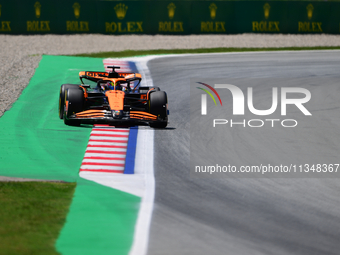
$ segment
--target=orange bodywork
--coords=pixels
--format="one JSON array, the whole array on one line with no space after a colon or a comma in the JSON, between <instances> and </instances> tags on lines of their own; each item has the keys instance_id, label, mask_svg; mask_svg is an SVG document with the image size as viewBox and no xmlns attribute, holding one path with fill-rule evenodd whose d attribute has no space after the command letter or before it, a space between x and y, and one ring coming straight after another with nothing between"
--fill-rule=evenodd
<instances>
[{"instance_id":1,"label":"orange bodywork","mask_svg":"<svg viewBox=\"0 0 340 255\"><path fill-rule=\"evenodd\" d=\"M96 78L101 79L106 76L107 77L108 77L108 73L104 72L93 72L85 71L81 71L80 73L79 71L79 76L81 77L90 78L88 77L92 78Z\"/></svg>"},{"instance_id":2,"label":"orange bodywork","mask_svg":"<svg viewBox=\"0 0 340 255\"><path fill-rule=\"evenodd\" d=\"M77 113L76 112L76 117L81 118L89 118L100 117L104 117L105 113L105 111L103 110L88 110L86 111L81 112Z\"/></svg>"},{"instance_id":3,"label":"orange bodywork","mask_svg":"<svg viewBox=\"0 0 340 255\"><path fill-rule=\"evenodd\" d=\"M115 90L112 90L108 91L104 94L107 96L111 110L117 110L115 111L122 110L123 110L124 106L124 100L125 94L123 91Z\"/></svg>"},{"instance_id":4,"label":"orange bodywork","mask_svg":"<svg viewBox=\"0 0 340 255\"><path fill-rule=\"evenodd\" d=\"M65 107L67 109L65 109L67 113L68 111L68 105L69 103L66 99L65 103Z\"/></svg>"},{"instance_id":5,"label":"orange bodywork","mask_svg":"<svg viewBox=\"0 0 340 255\"><path fill-rule=\"evenodd\" d=\"M88 96L87 90L82 86L79 87L82 88L84 92L84 98L87 98Z\"/></svg>"},{"instance_id":6,"label":"orange bodywork","mask_svg":"<svg viewBox=\"0 0 340 255\"><path fill-rule=\"evenodd\" d=\"M105 117L106 110L87 110L82 112L76 113L76 117L79 118L83 119L86 118L101 118ZM157 120L157 116L152 114L140 111L131 111L130 113L130 117L131 119L148 120Z\"/></svg>"},{"instance_id":7,"label":"orange bodywork","mask_svg":"<svg viewBox=\"0 0 340 255\"><path fill-rule=\"evenodd\" d=\"M88 78L104 79L109 77L109 74L105 72L96 72L82 71L80 72L79 73L79 77ZM142 78L141 74L137 73L119 73L120 76L126 79L135 78Z\"/></svg>"},{"instance_id":8,"label":"orange bodywork","mask_svg":"<svg viewBox=\"0 0 340 255\"><path fill-rule=\"evenodd\" d=\"M147 93L147 100L149 100L149 95L152 90L154 90L154 88L151 88Z\"/></svg>"},{"instance_id":9,"label":"orange bodywork","mask_svg":"<svg viewBox=\"0 0 340 255\"><path fill-rule=\"evenodd\" d=\"M130 118L132 118L144 120L157 120L157 116L152 114L140 111L131 111L130 114Z\"/></svg>"}]
</instances>

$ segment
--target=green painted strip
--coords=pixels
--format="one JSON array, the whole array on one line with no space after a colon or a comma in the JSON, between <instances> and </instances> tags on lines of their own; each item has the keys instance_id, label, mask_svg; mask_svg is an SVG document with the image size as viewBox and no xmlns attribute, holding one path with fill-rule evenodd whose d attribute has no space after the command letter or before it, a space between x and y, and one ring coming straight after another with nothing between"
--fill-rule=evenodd
<instances>
[{"instance_id":1,"label":"green painted strip","mask_svg":"<svg viewBox=\"0 0 340 255\"><path fill-rule=\"evenodd\" d=\"M66 126L58 117L58 110L59 90L62 83L79 83L78 72L84 70L103 69L102 59L56 56L43 56L38 68L26 89L22 93L18 100L13 104L12 108L3 115L0 119L0 175L14 177L33 178L51 180L75 181L78 176L78 171L87 145L88 139L92 126L82 127L84 128Z\"/></svg>"},{"instance_id":2,"label":"green painted strip","mask_svg":"<svg viewBox=\"0 0 340 255\"><path fill-rule=\"evenodd\" d=\"M20 97L13 105L0 119L0 175L6 176L52 180L77 181L77 186L66 222L57 241L56 248L62 254L127 254L132 244L134 230L141 198L85 180L79 177L78 173L85 151L92 126L78 127L67 127L58 116L58 102L60 85L64 83L79 83L78 72L86 70L100 71L104 69L102 59L58 56L43 56L39 66L29 84Z\"/></svg>"},{"instance_id":3,"label":"green painted strip","mask_svg":"<svg viewBox=\"0 0 340 255\"><path fill-rule=\"evenodd\" d=\"M139 209L140 198L129 194L82 179L80 179L77 184L74 199L69 212L66 223L61 233L56 245L57 249L61 254L68 255L97 255L105 254L127 255L132 245L134 229Z\"/></svg>"}]
</instances>

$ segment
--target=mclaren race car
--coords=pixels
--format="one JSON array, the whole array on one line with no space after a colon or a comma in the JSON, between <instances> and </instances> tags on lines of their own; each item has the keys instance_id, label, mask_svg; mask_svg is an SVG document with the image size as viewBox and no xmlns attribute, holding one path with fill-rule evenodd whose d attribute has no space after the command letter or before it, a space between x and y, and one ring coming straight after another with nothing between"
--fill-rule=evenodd
<instances>
[{"instance_id":1,"label":"mclaren race car","mask_svg":"<svg viewBox=\"0 0 340 255\"><path fill-rule=\"evenodd\" d=\"M59 110L59 117L64 120L65 125L73 125L101 123L107 123L117 125L130 125L147 124L155 128L165 128L168 122L167 95L164 91L160 91L159 87L143 87L139 86L142 79L141 74L137 73L119 73L114 70L121 68L116 66L109 66L112 72L99 72L83 71L79 73L81 84L63 84L60 89ZM86 85L82 79L86 79Z\"/></svg>"}]
</instances>

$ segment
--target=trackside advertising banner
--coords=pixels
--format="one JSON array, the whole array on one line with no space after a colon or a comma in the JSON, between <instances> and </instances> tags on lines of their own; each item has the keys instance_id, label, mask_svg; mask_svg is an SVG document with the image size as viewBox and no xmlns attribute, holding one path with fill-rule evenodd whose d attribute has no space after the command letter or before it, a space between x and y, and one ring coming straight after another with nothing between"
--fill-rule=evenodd
<instances>
[{"instance_id":1,"label":"trackside advertising banner","mask_svg":"<svg viewBox=\"0 0 340 255\"><path fill-rule=\"evenodd\" d=\"M340 2L332 1L194 1L93 1L89 0L85 1L19 0L6 1L0 0L0 34L37 34L54 33L58 34L79 33L126 34L209 34L256 33L331 33L336 34L340 33Z\"/></svg>"},{"instance_id":2,"label":"trackside advertising banner","mask_svg":"<svg viewBox=\"0 0 340 255\"><path fill-rule=\"evenodd\" d=\"M336 124L339 115L337 106L338 77L327 79L313 78L312 82L303 78L238 78L220 79L194 78L190 80L190 117L191 159L190 172L192 176L199 177L207 176L221 178L221 177L254 178L268 177L272 178L319 177L332 178L338 176L340 171L337 148L339 140L337 134Z\"/></svg>"}]
</instances>

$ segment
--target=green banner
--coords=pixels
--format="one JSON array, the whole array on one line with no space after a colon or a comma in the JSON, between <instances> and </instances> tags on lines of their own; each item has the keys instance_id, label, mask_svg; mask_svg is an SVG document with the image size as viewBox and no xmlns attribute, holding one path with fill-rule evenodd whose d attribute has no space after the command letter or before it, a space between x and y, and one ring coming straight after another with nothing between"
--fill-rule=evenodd
<instances>
[{"instance_id":1,"label":"green banner","mask_svg":"<svg viewBox=\"0 0 340 255\"><path fill-rule=\"evenodd\" d=\"M59 5L58 12L63 14L56 21L57 26L60 30L60 33L98 33L97 22L98 18L97 11L97 6L96 2L75 2L69 1L71 2L65 2Z\"/></svg>"},{"instance_id":2,"label":"green banner","mask_svg":"<svg viewBox=\"0 0 340 255\"><path fill-rule=\"evenodd\" d=\"M337 33L337 31L332 31L329 16L332 3L314 2L289 2L287 7L289 10L288 16L287 18L288 30L294 33Z\"/></svg>"},{"instance_id":3,"label":"green banner","mask_svg":"<svg viewBox=\"0 0 340 255\"><path fill-rule=\"evenodd\" d=\"M19 33L31 34L35 34L54 33L59 33L63 30L57 24L58 17L58 13L57 11L59 6L58 2L47 1L45 0L39 1L20 1L20 3L13 8L17 9L17 13L16 22L12 25L16 24L16 26L12 28L19 31Z\"/></svg>"},{"instance_id":4,"label":"green banner","mask_svg":"<svg viewBox=\"0 0 340 255\"><path fill-rule=\"evenodd\" d=\"M157 2L153 2L150 5L149 14L150 30L152 34L191 34L190 21L190 12L191 2L179 1L159 1Z\"/></svg>"},{"instance_id":5,"label":"green banner","mask_svg":"<svg viewBox=\"0 0 340 255\"><path fill-rule=\"evenodd\" d=\"M0 0L0 33L11 34L41 34L52 33L56 34L85 33L118 34L224 34L247 33L283 33L306 34L327 33L340 34L340 2L334 1L227 1L154 1L147 0L141 1L106 1L86 0L74 1L62 0L58 1L46 0Z\"/></svg>"},{"instance_id":6,"label":"green banner","mask_svg":"<svg viewBox=\"0 0 340 255\"><path fill-rule=\"evenodd\" d=\"M149 2L139 1L109 2L101 1L97 3L98 18L97 21L97 32L105 34L141 34L150 33L149 28L148 16L148 12Z\"/></svg>"},{"instance_id":7,"label":"green banner","mask_svg":"<svg viewBox=\"0 0 340 255\"><path fill-rule=\"evenodd\" d=\"M267 2L253 1L251 2L235 2L235 6L234 11L239 14L235 19L236 23L235 25L237 31L242 31L246 33L254 32L255 33L288 33L287 28L287 23L283 21L287 20L287 1L277 2Z\"/></svg>"},{"instance_id":8,"label":"green banner","mask_svg":"<svg viewBox=\"0 0 340 255\"><path fill-rule=\"evenodd\" d=\"M235 2L229 1L210 2L206 1L197 2L197 1L192 3L191 26L191 33L198 34L207 34L211 33L218 34L224 34L237 33L237 27L235 21L237 16L234 11L234 6Z\"/></svg>"}]
</instances>

